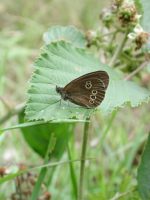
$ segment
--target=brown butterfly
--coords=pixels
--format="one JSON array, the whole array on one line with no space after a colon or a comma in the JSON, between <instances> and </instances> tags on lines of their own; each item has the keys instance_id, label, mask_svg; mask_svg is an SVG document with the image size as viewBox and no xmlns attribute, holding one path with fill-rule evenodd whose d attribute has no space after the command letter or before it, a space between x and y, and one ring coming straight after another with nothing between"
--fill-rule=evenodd
<instances>
[{"instance_id":1,"label":"brown butterfly","mask_svg":"<svg viewBox=\"0 0 150 200\"><path fill-rule=\"evenodd\" d=\"M79 78L73 80L64 87L60 87L56 86L56 92L60 94L62 99L66 101L67 100L68 100L73 103L86 108L94 108L100 105L100 104L103 100L105 96L105 93L109 83L109 77L107 73L108 72L102 71L94 71L96 72L92 72L79 77Z\"/></svg>"}]
</instances>

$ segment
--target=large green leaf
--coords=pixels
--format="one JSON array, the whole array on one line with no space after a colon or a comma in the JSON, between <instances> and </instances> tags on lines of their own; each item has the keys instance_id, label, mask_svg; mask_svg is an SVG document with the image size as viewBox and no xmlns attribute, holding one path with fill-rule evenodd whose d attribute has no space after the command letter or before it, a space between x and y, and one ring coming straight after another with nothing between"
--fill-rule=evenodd
<instances>
[{"instance_id":1,"label":"large green leaf","mask_svg":"<svg viewBox=\"0 0 150 200\"><path fill-rule=\"evenodd\" d=\"M106 94L105 100L103 101L101 105L101 109L105 112L109 112L113 110L114 108L119 107L124 107L122 106L126 103L128 103L133 107L137 107L141 102L146 101L148 102L148 98L150 97L150 91L147 90L135 84L134 82L122 80L111 80L110 83L110 85Z\"/></svg>"},{"instance_id":2,"label":"large green leaf","mask_svg":"<svg viewBox=\"0 0 150 200\"><path fill-rule=\"evenodd\" d=\"M99 70L103 70L107 71L110 77L110 83L107 90L105 99L99 108L100 108L105 112L110 112L117 107L121 107L125 103L129 102L132 106L136 106L150 97L150 92L145 89L138 86L134 83L122 80L121 76L117 73L111 68L105 65L100 63L99 59L96 58L84 49L76 48L74 45L61 41L60 42L52 43L49 45L45 46L41 55L35 63L35 69L34 73L30 82L30 87L28 91L28 95L29 97L26 108L26 116L28 120L43 120L47 121L54 120L64 120L70 118L75 118L81 119L86 117L92 112L91 109L86 109L70 103L62 101L60 106L60 95L56 93L56 86L64 86L71 81L76 78L86 73Z\"/></svg>"},{"instance_id":3,"label":"large green leaf","mask_svg":"<svg viewBox=\"0 0 150 200\"><path fill-rule=\"evenodd\" d=\"M138 171L138 189L142 199L145 200L149 200L150 198L150 133L148 139L148 140L143 153L140 165Z\"/></svg>"},{"instance_id":4,"label":"large green leaf","mask_svg":"<svg viewBox=\"0 0 150 200\"><path fill-rule=\"evenodd\" d=\"M72 135L75 124L67 123L54 123L56 124L50 123L46 123L48 124L44 124L33 126L21 128L21 130L26 141L34 151L36 151L40 156L45 157L46 152L50 141L51 135L53 134L56 140L53 150L51 154L51 157L56 158L60 158L63 154L67 146L68 141ZM24 122L24 114L23 112L19 114L19 122L22 123Z\"/></svg>"},{"instance_id":5,"label":"large green leaf","mask_svg":"<svg viewBox=\"0 0 150 200\"><path fill-rule=\"evenodd\" d=\"M86 46L87 42L87 40L85 38L84 34L73 26L54 26L50 28L49 27L48 32L44 33L43 38L46 44L49 44L53 42L61 41L61 40L72 43L75 46L80 48L84 48Z\"/></svg>"}]
</instances>

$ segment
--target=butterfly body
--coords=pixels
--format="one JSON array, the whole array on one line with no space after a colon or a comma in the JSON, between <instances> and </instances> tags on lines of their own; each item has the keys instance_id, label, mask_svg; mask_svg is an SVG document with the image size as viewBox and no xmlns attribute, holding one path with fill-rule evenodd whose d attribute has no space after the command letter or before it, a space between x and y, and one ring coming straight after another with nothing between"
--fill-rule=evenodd
<instances>
[{"instance_id":1,"label":"butterfly body","mask_svg":"<svg viewBox=\"0 0 150 200\"><path fill-rule=\"evenodd\" d=\"M56 86L56 92L60 94L62 98L62 99L66 101L67 100L69 100L69 96L70 96L68 92L63 90L65 88Z\"/></svg>"},{"instance_id":2,"label":"butterfly body","mask_svg":"<svg viewBox=\"0 0 150 200\"><path fill-rule=\"evenodd\" d=\"M108 86L109 81L109 77L106 71L97 71L96 72L92 72L84 75L76 79L75 79L69 83L64 87L63 88L61 87L56 86L56 92L60 94L62 99L66 101L67 100L68 100L73 103L86 108L94 108L100 105L100 104L103 100L105 96L105 92Z\"/></svg>"}]
</instances>

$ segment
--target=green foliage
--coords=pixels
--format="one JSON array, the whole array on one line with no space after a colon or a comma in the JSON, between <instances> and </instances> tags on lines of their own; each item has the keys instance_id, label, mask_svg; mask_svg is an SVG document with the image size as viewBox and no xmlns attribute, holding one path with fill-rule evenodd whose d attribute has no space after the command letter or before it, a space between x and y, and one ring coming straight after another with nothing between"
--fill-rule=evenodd
<instances>
[{"instance_id":1,"label":"green foliage","mask_svg":"<svg viewBox=\"0 0 150 200\"><path fill-rule=\"evenodd\" d=\"M87 41L86 40L84 34L82 33L77 29L73 26L69 26L65 27L61 26L54 26L50 28L49 27L48 32L46 32L43 37L43 38L46 44L49 44L53 42L61 41L61 40L72 43L73 45L74 43L74 46L81 48L85 48L86 46Z\"/></svg>"},{"instance_id":2,"label":"green foliage","mask_svg":"<svg viewBox=\"0 0 150 200\"><path fill-rule=\"evenodd\" d=\"M53 150L51 153L51 157L59 159L63 154L67 146L68 141L72 135L73 129L74 129L74 125L70 123L59 123L51 124L53 123L49 124L44 124L28 127L21 128L21 130L26 141L34 151L36 151L40 156L45 157L46 152L50 141L48 141L52 138L51 135L54 134L56 140L56 144L54 144ZM24 113L20 113L22 114L19 114L19 122L22 123L24 122Z\"/></svg>"},{"instance_id":3,"label":"green foliage","mask_svg":"<svg viewBox=\"0 0 150 200\"><path fill-rule=\"evenodd\" d=\"M138 13L143 14L143 7L141 1L142 0L134 0L136 7L138 11Z\"/></svg>"},{"instance_id":4,"label":"green foliage","mask_svg":"<svg viewBox=\"0 0 150 200\"><path fill-rule=\"evenodd\" d=\"M58 0L54 1L18 1L15 3L12 1L2 0L0 4L0 11L2 18L0 38L1 47L0 52L1 56L0 61L0 97L4 98L4 103L0 100L0 114L8 117L5 121L7 125L5 129L10 134L3 134L0 138L0 147L1 163L7 166L7 163L12 161L20 163L40 165L41 159L31 151L23 140L22 136L18 130L11 130L19 127L27 130L34 125L28 134L32 135L33 130L36 126L40 127L31 139L36 141L36 135L43 126L45 130L49 130L46 125L47 122L41 121L25 122L15 126L11 123L15 118L9 116L15 105L25 101L25 93L27 80L32 70L30 66L33 59L37 54L42 44L41 39L43 33L50 24L73 24L84 29L96 29L91 31L92 34L98 31L100 34L99 40L97 38L97 45L91 47L91 50L95 50L99 57L104 57L105 62L109 62L115 53L121 41L124 31L117 19L113 21L115 22L108 30L103 24L98 21L98 16L104 5L109 5L105 10L109 17L110 6L110 0L104 1L91 0L79 1L81 0L74 1L64 0L60 3ZM140 199L137 193L133 191L136 182L135 177L135 172L137 168L137 158L139 158L139 152L145 138L144 134L147 130L150 119L148 111L149 105L145 104L140 107L135 109L126 108L116 112L117 116L109 119L105 116L101 116L98 112L92 119L87 157L97 158L86 165L85 195L91 200L106 200L110 199L133 200ZM108 70L111 77L111 83L108 89L105 100L101 105L99 109L109 112L115 108L128 102L135 106L147 99L149 95L147 91L132 82L123 81L116 72ZM78 165L67 161L68 162L50 163L47 168L58 166L54 172L54 179L49 184L49 190L52 195L52 199L73 199L70 186L71 182L71 176L68 169L69 165L74 165L77 174L79 170ZM145 61L145 57L141 53L140 48L138 51L134 49L134 43L127 42L120 51L119 56L115 58L114 68L122 70L128 74L135 70ZM80 48L84 47L84 37L79 42L78 38L73 41L68 39L75 34L71 26L70 34L65 32L70 27L52 27L46 34L50 39L50 43L62 39L69 42L74 46ZM0 183L9 182L0 186L0 199L10 199L10 194L14 193L14 178L22 173L13 174L9 174L0 178ZM82 131L80 125L75 131L74 154L71 148L70 150L72 156L69 160L80 157L80 146ZM59 71L60 73L64 72L68 78L61 76L66 80L59 83L63 86L75 77L87 72L95 70L95 68L90 68L86 71L86 66L81 66L81 68L85 68L85 72L77 73L75 76L69 77L61 58L60 67L64 66L64 70ZM149 32L149 0L142 0L144 7L143 11L145 12L143 20L144 27ZM142 83L144 76L150 72L150 67L147 71L143 68L139 73L134 76L137 82ZM31 79L31 85L37 86L29 89L37 89L35 95L40 94L42 97L42 91L44 91L38 82L33 84ZM73 108L75 105L69 103L69 113L72 112L78 117ZM135 0L138 11L142 12L140 0ZM59 119L51 121L55 123L62 120L63 114ZM107 70L108 67L102 66L97 69L102 69ZM32 108L32 111L38 115L38 110ZM12 156L6 162L6 155ZM5 127L5 123L1 123L1 128ZM70 74L75 74L74 67ZM72 121L71 120L63 118L63 121ZM112 33L117 29L117 34ZM82 33L77 36L82 38ZM9 106L5 105L5 99ZM33 100L32 105L37 104ZM38 146L42 144L38 140ZM100 142L101 149L97 145ZM54 114L51 110L50 115ZM50 179L49 174L46 178ZM53 110L59 112L59 109ZM41 165L36 168L42 168ZM38 67L43 68L40 64ZM76 184L73 185L75 190ZM36 65L35 71L38 69ZM32 173L32 169L28 170ZM150 88L147 82L147 87ZM44 119L49 121L49 118ZM48 78L51 80L52 76ZM50 134L52 136L50 127ZM58 31L58 34L54 31Z\"/></svg>"},{"instance_id":5,"label":"green foliage","mask_svg":"<svg viewBox=\"0 0 150 200\"><path fill-rule=\"evenodd\" d=\"M141 196L142 200L146 200L150 199L150 135L149 133L147 144L146 143L145 149L143 153L142 158L138 171L138 189Z\"/></svg>"}]
</instances>

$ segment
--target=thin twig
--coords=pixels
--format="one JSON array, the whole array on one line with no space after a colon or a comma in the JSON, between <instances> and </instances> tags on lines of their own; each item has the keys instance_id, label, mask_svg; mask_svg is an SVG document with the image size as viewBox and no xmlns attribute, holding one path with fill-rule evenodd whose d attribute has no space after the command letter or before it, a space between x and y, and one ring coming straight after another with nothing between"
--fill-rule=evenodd
<instances>
[{"instance_id":1,"label":"thin twig","mask_svg":"<svg viewBox=\"0 0 150 200\"><path fill-rule=\"evenodd\" d=\"M116 30L114 31L102 34L101 37L104 37L109 36L113 34L113 35L117 33L119 31Z\"/></svg>"},{"instance_id":2,"label":"thin twig","mask_svg":"<svg viewBox=\"0 0 150 200\"><path fill-rule=\"evenodd\" d=\"M8 111L9 110L11 109L9 105L4 98L5 97L0 96L0 100Z\"/></svg>"},{"instance_id":3,"label":"thin twig","mask_svg":"<svg viewBox=\"0 0 150 200\"><path fill-rule=\"evenodd\" d=\"M112 198L109 200L118 200L123 197L126 196L131 193L135 191L137 189L133 188L132 190L122 193L118 193Z\"/></svg>"},{"instance_id":4,"label":"thin twig","mask_svg":"<svg viewBox=\"0 0 150 200\"><path fill-rule=\"evenodd\" d=\"M128 30L127 30L122 40L118 46L112 58L109 63L109 66L113 67L115 64L117 60L120 55L120 54L122 51L123 47L124 47L127 40Z\"/></svg>"},{"instance_id":5,"label":"thin twig","mask_svg":"<svg viewBox=\"0 0 150 200\"><path fill-rule=\"evenodd\" d=\"M147 62L142 63L136 70L135 70L128 75L126 76L124 80L129 80L136 74L140 71L145 67L147 67L145 66L149 63Z\"/></svg>"},{"instance_id":6,"label":"thin twig","mask_svg":"<svg viewBox=\"0 0 150 200\"><path fill-rule=\"evenodd\" d=\"M112 37L109 43L109 46L113 46L112 45L117 35L118 31L117 29L112 36Z\"/></svg>"},{"instance_id":7,"label":"thin twig","mask_svg":"<svg viewBox=\"0 0 150 200\"><path fill-rule=\"evenodd\" d=\"M1 178L0 179L0 184L1 184L7 181L11 180L16 177L26 173L29 171L29 172L33 170L37 170L42 168L51 167L55 167L59 165L69 164L67 163L72 162L72 163L76 162L80 162L82 160L78 159L74 159L76 160L69 160L65 161L53 162L54 163L50 162L48 164L38 165L34 167L30 167L26 169L18 171L19 172L13 173L10 177L10 174L7 175ZM86 160L95 160L95 158L86 158Z\"/></svg>"}]
</instances>

